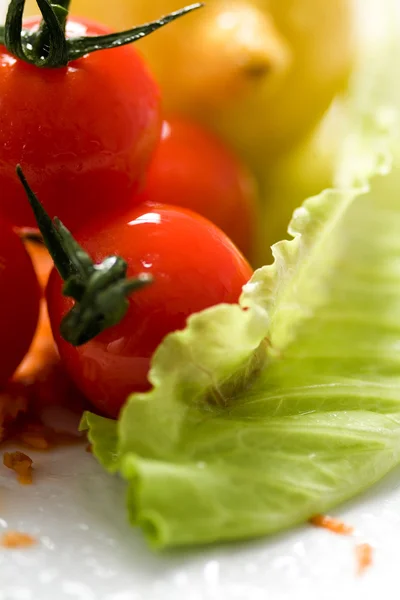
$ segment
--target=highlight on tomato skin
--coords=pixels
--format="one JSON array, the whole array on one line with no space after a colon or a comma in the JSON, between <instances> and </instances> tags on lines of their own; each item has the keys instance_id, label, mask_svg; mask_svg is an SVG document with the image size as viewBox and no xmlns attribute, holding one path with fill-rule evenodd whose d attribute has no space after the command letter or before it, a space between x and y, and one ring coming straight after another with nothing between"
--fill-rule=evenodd
<instances>
[{"instance_id":1,"label":"highlight on tomato skin","mask_svg":"<svg viewBox=\"0 0 400 600\"><path fill-rule=\"evenodd\" d=\"M253 175L229 147L220 140L215 134L191 120L181 116L169 116L163 123L161 139L156 149L145 177L143 196L146 200L188 208L204 216L221 228L232 240L248 259L252 258L255 235L258 204L257 184Z\"/></svg>"},{"instance_id":2,"label":"highlight on tomato skin","mask_svg":"<svg viewBox=\"0 0 400 600\"><path fill-rule=\"evenodd\" d=\"M62 68L40 68L13 57L4 47L0 46L0 88L2 92L2 109L0 115L0 127L3 139L8 141L0 149L0 178L2 185L0 213L18 227L35 227L34 221L22 189L15 175L15 165L21 163L30 182L50 214L59 216L72 229L77 222L87 221L102 212L113 213L124 210L127 204L131 205L134 192L140 186L143 175L160 135L161 126L160 95L158 87L146 64L132 45L90 54ZM67 24L66 36L109 34L111 29L87 20L70 18ZM24 24L33 31L38 25L40 18L31 18Z\"/></svg>"},{"instance_id":3,"label":"highlight on tomato skin","mask_svg":"<svg viewBox=\"0 0 400 600\"><path fill-rule=\"evenodd\" d=\"M184 328L189 315L219 303L237 303L242 287L251 277L252 269L237 248L221 230L204 218L186 209L163 205L145 204L132 210L129 215L99 222L80 231L76 239L95 262L100 262L107 256L114 253L124 258L128 265L128 276L134 276L141 271L153 275L154 283L131 295L128 313L119 324L104 331L88 343L75 347L62 338L59 330L62 319L72 306L73 301L62 296L62 282L57 272L53 269L47 288L48 309L53 332L64 365L75 384L97 409L108 416L116 417L130 393L150 389L147 377L152 355L163 338L170 332Z\"/></svg>"},{"instance_id":4,"label":"highlight on tomato skin","mask_svg":"<svg viewBox=\"0 0 400 600\"><path fill-rule=\"evenodd\" d=\"M39 284L30 258L21 240L8 223L0 218L0 286L1 292L0 315L0 327L3 350L0 363L0 385L4 384L13 374L27 353L33 339L38 321L40 298L41 294Z\"/></svg>"}]
</instances>

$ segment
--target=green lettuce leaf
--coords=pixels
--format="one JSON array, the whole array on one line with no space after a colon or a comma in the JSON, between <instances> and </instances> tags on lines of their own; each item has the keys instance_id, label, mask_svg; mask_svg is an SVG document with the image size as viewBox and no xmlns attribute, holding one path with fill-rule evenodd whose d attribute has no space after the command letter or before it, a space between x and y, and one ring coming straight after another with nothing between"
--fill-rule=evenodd
<instances>
[{"instance_id":1,"label":"green lettuce leaf","mask_svg":"<svg viewBox=\"0 0 400 600\"><path fill-rule=\"evenodd\" d=\"M369 177L389 172L387 110L366 111L357 99L366 98L361 79L349 108L351 127L336 172L337 187L307 200L295 213L288 230L294 239L273 246L274 264L259 269L245 287L239 306L220 305L192 316L185 330L167 336L154 355L150 376L152 392L131 395L117 423L86 413L81 427L88 430L94 453L107 470L119 473L127 480L129 520L142 528L150 544L157 548L260 536L292 526L330 508L370 486L400 461L400 241L400 210L396 208L399 173L375 180L369 191Z\"/></svg>"}]
</instances>

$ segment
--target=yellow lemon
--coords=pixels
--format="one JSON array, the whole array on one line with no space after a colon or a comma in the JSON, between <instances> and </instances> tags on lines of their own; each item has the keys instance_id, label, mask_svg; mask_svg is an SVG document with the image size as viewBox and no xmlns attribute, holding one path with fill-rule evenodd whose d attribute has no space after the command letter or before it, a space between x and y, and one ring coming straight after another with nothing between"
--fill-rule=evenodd
<instances>
[{"instance_id":1,"label":"yellow lemon","mask_svg":"<svg viewBox=\"0 0 400 600\"><path fill-rule=\"evenodd\" d=\"M302 140L318 122L336 94L346 86L354 55L354 37L351 0L216 0L208 0L203 8L180 19L137 43L137 47L144 53L162 89L166 111L190 116L210 127L230 143L259 174L278 157ZM116 28L125 28L157 18L190 2L183 0L115 0L110 4L104 0L75 0L72 4L72 12L106 22ZM30 0L30 11L35 2Z\"/></svg>"}]
</instances>

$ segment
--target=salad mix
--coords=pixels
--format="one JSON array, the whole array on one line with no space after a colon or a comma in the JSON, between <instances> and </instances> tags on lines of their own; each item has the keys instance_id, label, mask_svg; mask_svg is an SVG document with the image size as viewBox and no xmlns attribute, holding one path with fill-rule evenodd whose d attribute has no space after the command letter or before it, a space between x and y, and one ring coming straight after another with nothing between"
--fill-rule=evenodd
<instances>
[{"instance_id":1,"label":"salad mix","mask_svg":"<svg viewBox=\"0 0 400 600\"><path fill-rule=\"evenodd\" d=\"M300 13L311 18L296 21L284 3L218 1L181 8L170 2L135 3L135 9L146 24L118 33L85 19L69 18L69 1L36 0L42 17L22 21L25 0L11 0L1 31L0 128L4 141L0 154L3 301L4 332L13 336L0 375L4 390L1 415L3 431L18 431L18 418L45 396L50 403L62 388L62 402L86 406L80 428L89 439L94 456L107 471L126 480L128 517L155 549L263 536L323 515L329 509L365 490L400 462L399 255L398 153L395 140L397 100L386 57L396 54L389 30L385 42L356 58L350 1L298 2ZM294 198L324 181L328 187L305 200L294 212L288 229L290 240L274 241L272 265L258 267L269 243L268 215L290 212ZM312 157L318 142L329 139L333 149L323 169ZM311 133L331 102L346 87L346 93L326 120L327 130ZM24 245L33 253L49 251L44 273L33 266ZM52 368L32 374L27 366L32 353ZM5 464L16 471L17 457L30 472L29 456L7 456ZM17 401L21 383L33 391L26 402ZM143 57L129 44L146 36ZM370 550L360 547L360 564L370 564ZM282 189L282 207L268 189ZM297 171L308 160L309 179ZM15 307L22 296L26 305L22 315ZM43 380L52 383L43 395ZM234 68L242 51L244 61Z\"/></svg>"}]
</instances>

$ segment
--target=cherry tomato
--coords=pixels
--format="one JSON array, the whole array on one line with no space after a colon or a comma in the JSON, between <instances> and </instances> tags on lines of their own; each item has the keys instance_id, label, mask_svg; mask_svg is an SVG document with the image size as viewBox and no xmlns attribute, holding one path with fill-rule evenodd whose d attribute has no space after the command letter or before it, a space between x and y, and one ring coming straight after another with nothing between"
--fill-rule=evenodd
<instances>
[{"instance_id":1,"label":"cherry tomato","mask_svg":"<svg viewBox=\"0 0 400 600\"><path fill-rule=\"evenodd\" d=\"M143 391L149 388L147 377L152 354L167 333L184 328L188 315L219 303L236 303L244 285L252 274L251 267L227 236L211 222L188 210L164 205L145 204L133 209L129 215L87 227L75 237L96 263L113 253L124 257L128 265L129 277L143 272L153 275L154 283L131 295L128 313L119 324L109 328L84 345L74 347L61 338L59 331L61 320L74 303L61 294L62 283L57 271L53 270L47 289L48 309L53 332L64 365L77 386L100 411L115 418L129 394L135 391Z\"/></svg>"},{"instance_id":2,"label":"cherry tomato","mask_svg":"<svg viewBox=\"0 0 400 600\"><path fill-rule=\"evenodd\" d=\"M234 242L246 256L251 257L255 233L256 211L256 183L252 175L231 150L213 134L190 120L176 117L171 117L163 123L161 140L156 150L147 173L144 196L147 200L186 207L206 217L220 227Z\"/></svg>"},{"instance_id":3,"label":"cherry tomato","mask_svg":"<svg viewBox=\"0 0 400 600\"><path fill-rule=\"evenodd\" d=\"M4 46L0 46L0 78L1 100L0 123L1 138L0 161L0 177L1 187L0 212L14 224L23 227L34 227L35 223L21 186L15 174L15 165L20 162L33 187L51 216L58 215L69 228L105 211L113 213L124 210L124 205L132 203L132 195L137 188L160 135L161 123L159 90L143 60L132 45L92 53L71 62L65 67L53 68L40 68L12 56ZM111 32L107 27L81 19L70 19L67 24L66 37L102 35ZM40 18L32 18L24 25L31 31L37 30Z\"/></svg>"},{"instance_id":4,"label":"cherry tomato","mask_svg":"<svg viewBox=\"0 0 400 600\"><path fill-rule=\"evenodd\" d=\"M39 314L40 290L38 281L30 258L22 242L7 222L0 220L0 287L1 291L0 304L0 332L3 351L1 355L0 368L0 384L3 385L13 374L28 351L36 329Z\"/></svg>"}]
</instances>

